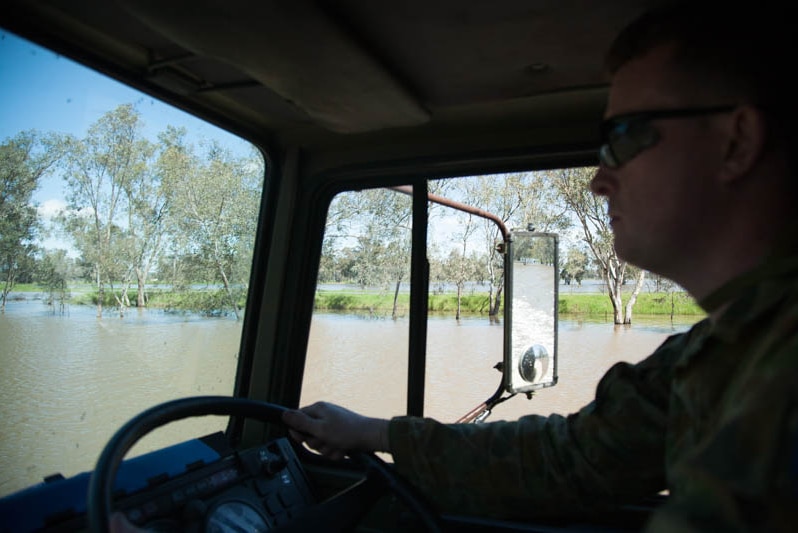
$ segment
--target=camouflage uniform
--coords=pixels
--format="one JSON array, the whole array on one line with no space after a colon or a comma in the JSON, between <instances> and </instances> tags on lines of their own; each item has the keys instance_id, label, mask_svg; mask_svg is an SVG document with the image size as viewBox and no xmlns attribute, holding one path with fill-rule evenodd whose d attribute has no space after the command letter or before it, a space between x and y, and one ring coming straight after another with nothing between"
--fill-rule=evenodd
<instances>
[{"instance_id":1,"label":"camouflage uniform","mask_svg":"<svg viewBox=\"0 0 798 533\"><path fill-rule=\"evenodd\" d=\"M707 311L732 301L715 324L705 319L686 333L670 337L651 356L635 365L620 362L612 367L599 382L594 401L570 416L527 416L515 421L473 425L441 424L431 420L406 417L393 418L389 427L390 446L398 470L421 489L443 510L509 518L526 518L550 515L572 516L670 489L670 497L649 522L647 531L767 531L798 530L798 283L798 255L793 252L733 281L701 303Z\"/></svg>"}]
</instances>

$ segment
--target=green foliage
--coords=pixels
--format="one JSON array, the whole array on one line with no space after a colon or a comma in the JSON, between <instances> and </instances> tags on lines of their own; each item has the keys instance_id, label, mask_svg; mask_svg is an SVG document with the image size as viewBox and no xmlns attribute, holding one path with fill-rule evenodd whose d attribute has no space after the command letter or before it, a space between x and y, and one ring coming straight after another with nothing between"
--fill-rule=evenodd
<instances>
[{"instance_id":1,"label":"green foliage","mask_svg":"<svg viewBox=\"0 0 798 533\"><path fill-rule=\"evenodd\" d=\"M20 134L0 147L0 223L0 270L19 275L21 260L35 252L26 242L32 242L36 210L28 204L38 177L63 155L66 164L59 166L66 185L68 207L56 221L80 255L69 277L81 276L94 284L99 316L103 306L131 305L126 296L137 294L134 305L147 305L145 289L149 275L159 269L160 277L178 287L200 280L223 286L226 306L238 316L244 300L252 257L264 169L262 157L253 151L251 157L234 158L217 144L210 143L201 157L185 140L186 131L170 127L160 134L158 145L143 137L143 119L134 105L123 104L99 117L83 138L49 136L42 141L30 133ZM48 287L63 286L62 280L56 280L54 266L43 259L38 270L41 282ZM209 308L217 304L207 297L187 305ZM23 187L12 187L2 174L14 177ZM11 232L7 222L16 220L21 232ZM34 149L41 143L48 159ZM13 257L2 254L6 242ZM6 286L13 285L14 276Z\"/></svg>"},{"instance_id":2,"label":"green foliage","mask_svg":"<svg viewBox=\"0 0 798 533\"><path fill-rule=\"evenodd\" d=\"M143 119L135 105L125 104L103 114L82 139L25 131L0 145L0 283L4 296L17 282L38 280L53 299L69 297L68 287L78 278L94 284L93 296L75 296L105 306L129 305L125 295L139 292L135 305L197 310L215 315L226 308L238 316L246 301L264 169L262 157L254 151L250 157L235 157L215 142L196 147L186 142L187 131L168 126L155 143L143 137ZM387 187L340 193L329 206L318 282L353 283L365 288L379 288L383 293L318 294L316 304L319 309L408 312L406 289L410 271L412 196ZM631 271L613 255L611 232L606 224L606 205L586 189L594 170L587 168L430 180L430 192L493 214L509 228L536 227L537 231L563 231L577 221L584 232L580 248L565 249L560 271L561 279L578 283L588 272L591 256L601 271L629 277ZM502 258L495 247L503 238L495 221L429 201L429 280L442 288L429 297L429 311L436 313L495 314L501 310L504 273ZM63 172L69 206L58 221L81 255L76 261L41 253L33 246L39 229L36 210L29 202L40 177L55 167ZM563 313L607 314L610 303L606 295L591 295L596 301L573 300L563 296ZM651 307L678 314L696 312L678 300L651 303ZM150 274L174 291L144 293ZM437 241L436 222L445 218L448 235ZM640 295L635 312L648 314L647 294ZM551 255L549 250L526 250L525 255L539 259ZM187 290L199 283L209 283L214 290ZM475 281L486 293L476 294L468 286ZM667 280L657 280L657 288L668 290ZM455 286L461 297L442 292Z\"/></svg>"},{"instance_id":3,"label":"green foliage","mask_svg":"<svg viewBox=\"0 0 798 533\"><path fill-rule=\"evenodd\" d=\"M230 308L228 293L223 288L214 290L190 291L155 291L151 292L149 306L167 311L174 312L182 311L199 313L208 316L225 316L232 312ZM241 306L243 302L239 299L237 303Z\"/></svg>"},{"instance_id":4,"label":"green foliage","mask_svg":"<svg viewBox=\"0 0 798 533\"><path fill-rule=\"evenodd\" d=\"M62 310L69 300L71 296L69 288L68 281L72 276L74 263L66 256L65 250L56 250L58 251L45 253L44 257L38 266L37 278L48 295L48 303L54 306L58 305Z\"/></svg>"},{"instance_id":5,"label":"green foliage","mask_svg":"<svg viewBox=\"0 0 798 533\"><path fill-rule=\"evenodd\" d=\"M149 200L146 190L152 178L148 170L155 146L142 136L143 122L139 113L131 104L124 104L106 113L90 126L85 139L68 139L68 167L66 175L67 194L70 210L62 219L63 226L71 236L84 261L91 265L92 279L96 282L98 294L104 295L98 303L98 316L102 315L102 307L107 305L105 291L113 286L119 291L113 302L118 298L127 303L126 297L127 289L134 280L141 253L142 232L146 226L138 215L141 205Z\"/></svg>"},{"instance_id":6,"label":"green foliage","mask_svg":"<svg viewBox=\"0 0 798 533\"><path fill-rule=\"evenodd\" d=\"M314 304L315 309L333 311L366 312L381 315L391 315L393 302L393 295L386 293L323 291L317 291ZM463 296L461 300L461 312L465 314L476 314L485 315L489 312L490 302L488 293ZM435 294L428 297L428 308L430 313L438 313L455 314L457 307L456 294ZM399 294L398 303L399 314L406 314L409 307L409 294Z\"/></svg>"},{"instance_id":7,"label":"green foliage","mask_svg":"<svg viewBox=\"0 0 798 533\"><path fill-rule=\"evenodd\" d=\"M17 281L31 281L33 277L34 263L33 257L38 248L33 244L39 225L36 209L31 204L31 198L41 179L61 157L62 151L59 138L55 135L42 136L35 131L26 131L4 141L0 147L0 306L4 306L7 295L12 289Z\"/></svg>"},{"instance_id":8,"label":"green foliage","mask_svg":"<svg viewBox=\"0 0 798 533\"><path fill-rule=\"evenodd\" d=\"M42 286L37 283L19 283L14 286L14 291L23 293L27 292L29 293L38 292L42 292Z\"/></svg>"},{"instance_id":9,"label":"green foliage","mask_svg":"<svg viewBox=\"0 0 798 533\"><path fill-rule=\"evenodd\" d=\"M705 313L686 292L671 292L669 293L641 293L638 297L635 308L636 314L649 315L701 315ZM559 315L613 316L613 310L610 300L603 294L559 294Z\"/></svg>"},{"instance_id":10,"label":"green foliage","mask_svg":"<svg viewBox=\"0 0 798 533\"><path fill-rule=\"evenodd\" d=\"M185 286L193 279L210 279L222 284L227 308L238 317L241 308L235 287L242 286L246 289L254 244L263 173L263 166L254 159L237 159L216 143L211 143L204 158L197 157L193 147L186 144L183 138L185 132L170 129L161 139L165 144L164 156L159 162L163 172L163 185L172 201L168 219L173 229L170 252L174 254L166 277L178 286Z\"/></svg>"},{"instance_id":11,"label":"green foliage","mask_svg":"<svg viewBox=\"0 0 798 533\"><path fill-rule=\"evenodd\" d=\"M314 305L316 309L330 310L335 311L367 311L365 312L387 311L390 313L393 307L393 295L388 293L380 293L364 292L360 293L331 291L317 291L315 297ZM398 297L398 304L400 309L407 310L409 303L409 298L407 294L400 294Z\"/></svg>"},{"instance_id":12,"label":"green foliage","mask_svg":"<svg viewBox=\"0 0 798 533\"><path fill-rule=\"evenodd\" d=\"M481 294L470 294L461 297L461 312L465 314L477 314L484 315L488 314L490 307L490 299L487 293ZM436 313L455 314L457 309L457 297L453 294L445 294L443 295L430 295L428 305L429 311Z\"/></svg>"},{"instance_id":13,"label":"green foliage","mask_svg":"<svg viewBox=\"0 0 798 533\"><path fill-rule=\"evenodd\" d=\"M149 290L149 298L148 307L155 309L161 309L168 312L179 312L196 313L206 316L226 316L231 313L227 292L223 289L176 291L159 289ZM98 294L96 290L89 291L73 294L70 303L77 305L98 305ZM102 302L104 308L112 308L118 305L113 295L106 292ZM236 291L237 304L241 307L245 304L246 294L241 291Z\"/></svg>"},{"instance_id":14,"label":"green foliage","mask_svg":"<svg viewBox=\"0 0 798 533\"><path fill-rule=\"evenodd\" d=\"M567 251L565 260L560 272L560 279L567 285L574 283L581 286L581 282L586 276L589 264L589 258L585 252L576 248L573 248Z\"/></svg>"},{"instance_id":15,"label":"green foliage","mask_svg":"<svg viewBox=\"0 0 798 533\"><path fill-rule=\"evenodd\" d=\"M392 296L387 294L364 292L316 291L315 308L321 310L359 312L369 312L377 314L390 314L392 303ZM705 313L688 294L681 292L670 293L644 293L638 296L637 313L643 315L674 315L695 316L701 315ZM559 316L588 316L613 317L612 305L604 294L560 294L559 301ZM457 304L455 294L447 293L430 295L428 302L429 312L455 315ZM487 293L463 296L461 301L462 313L467 314L487 315L489 308L489 298ZM403 293L400 297L400 308L406 311L408 304L408 295Z\"/></svg>"}]
</instances>

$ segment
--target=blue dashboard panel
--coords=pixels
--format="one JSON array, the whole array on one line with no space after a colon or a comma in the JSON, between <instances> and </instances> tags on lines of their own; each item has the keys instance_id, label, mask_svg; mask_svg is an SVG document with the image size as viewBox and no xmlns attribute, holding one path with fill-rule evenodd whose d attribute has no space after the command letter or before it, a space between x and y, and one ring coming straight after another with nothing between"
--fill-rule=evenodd
<instances>
[{"instance_id":1,"label":"blue dashboard panel","mask_svg":"<svg viewBox=\"0 0 798 533\"><path fill-rule=\"evenodd\" d=\"M46 527L51 522L60 518L86 513L86 498L91 472L85 472L66 479L61 477L35 485L0 499L0 533L19 533L36 531ZM164 477L173 478L199 466L211 464L222 459L220 453L203 439L193 439L188 441L126 460L119 467L114 484L115 494L131 494L149 486L151 480ZM213 435L217 441L221 440L222 434Z\"/></svg>"}]
</instances>

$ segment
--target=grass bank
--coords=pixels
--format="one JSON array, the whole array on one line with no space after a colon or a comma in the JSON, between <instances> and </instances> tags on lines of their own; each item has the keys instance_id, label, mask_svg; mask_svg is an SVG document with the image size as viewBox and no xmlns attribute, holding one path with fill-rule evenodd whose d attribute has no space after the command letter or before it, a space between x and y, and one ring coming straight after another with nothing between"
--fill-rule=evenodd
<instances>
[{"instance_id":1,"label":"grass bank","mask_svg":"<svg viewBox=\"0 0 798 533\"><path fill-rule=\"evenodd\" d=\"M14 292L42 292L43 290L39 284L35 283L15 283L12 290Z\"/></svg>"},{"instance_id":2,"label":"grass bank","mask_svg":"<svg viewBox=\"0 0 798 533\"><path fill-rule=\"evenodd\" d=\"M317 291L315 298L315 308L321 310L357 312L380 314L390 313L393 305L393 295L385 294L328 291ZM638 296L634 309L634 314L645 315L704 315L703 310L685 293L643 293ZM559 298L559 315L564 316L599 316L612 315L612 305L607 294L566 294L560 293ZM475 294L461 297L461 311L465 314L479 315L488 313L488 294ZM429 295L429 310L435 313L448 314L456 312L457 303L455 294ZM407 294L399 294L398 307L400 315L407 311L409 298Z\"/></svg>"},{"instance_id":3,"label":"grass bank","mask_svg":"<svg viewBox=\"0 0 798 533\"><path fill-rule=\"evenodd\" d=\"M633 310L635 314L642 315L704 315L704 312L686 292L672 292L670 293L643 293L639 294ZM612 304L608 296L604 294L560 294L559 301L559 315L581 315L590 316L609 315L613 313ZM628 300L624 299L624 306Z\"/></svg>"}]
</instances>

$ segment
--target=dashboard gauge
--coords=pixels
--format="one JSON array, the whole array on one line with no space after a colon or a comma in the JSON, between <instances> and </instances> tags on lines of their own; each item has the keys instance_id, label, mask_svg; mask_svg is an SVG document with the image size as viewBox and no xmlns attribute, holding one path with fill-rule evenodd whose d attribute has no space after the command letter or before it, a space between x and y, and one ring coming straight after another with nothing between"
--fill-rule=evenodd
<instances>
[{"instance_id":1,"label":"dashboard gauge","mask_svg":"<svg viewBox=\"0 0 798 533\"><path fill-rule=\"evenodd\" d=\"M254 532L268 532L271 528L266 516L251 504L241 500L230 500L225 501L214 507L208 517L206 527L207 533L224 533L239 532L243 533Z\"/></svg>"}]
</instances>

